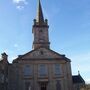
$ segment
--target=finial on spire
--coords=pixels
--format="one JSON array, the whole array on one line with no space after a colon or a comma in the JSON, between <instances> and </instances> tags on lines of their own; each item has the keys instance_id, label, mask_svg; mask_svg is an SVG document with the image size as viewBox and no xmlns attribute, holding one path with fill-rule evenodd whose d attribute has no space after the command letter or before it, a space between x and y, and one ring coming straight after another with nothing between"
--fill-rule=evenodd
<instances>
[{"instance_id":1,"label":"finial on spire","mask_svg":"<svg viewBox=\"0 0 90 90\"><path fill-rule=\"evenodd\" d=\"M40 25L42 25L44 23L44 19L43 15L42 8L40 0L38 0L38 8L37 13L36 22Z\"/></svg>"}]
</instances>

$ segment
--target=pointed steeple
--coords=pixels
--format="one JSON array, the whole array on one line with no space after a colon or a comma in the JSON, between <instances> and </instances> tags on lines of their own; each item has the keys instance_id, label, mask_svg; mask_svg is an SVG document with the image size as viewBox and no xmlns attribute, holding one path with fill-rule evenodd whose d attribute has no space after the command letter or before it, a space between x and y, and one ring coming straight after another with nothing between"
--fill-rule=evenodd
<instances>
[{"instance_id":1,"label":"pointed steeple","mask_svg":"<svg viewBox=\"0 0 90 90\"><path fill-rule=\"evenodd\" d=\"M48 48L50 47L49 37L48 30L49 26L48 25L48 20L46 19L44 19L43 12L42 13L42 8L40 0L38 0L38 5L37 16L35 20L34 18L34 24L33 25L32 32L34 36L33 47L33 49L36 49L41 47Z\"/></svg>"},{"instance_id":2,"label":"pointed steeple","mask_svg":"<svg viewBox=\"0 0 90 90\"><path fill-rule=\"evenodd\" d=\"M44 22L44 20L42 8L40 0L38 0L38 8L37 12L36 21L39 25L42 25Z\"/></svg>"}]
</instances>

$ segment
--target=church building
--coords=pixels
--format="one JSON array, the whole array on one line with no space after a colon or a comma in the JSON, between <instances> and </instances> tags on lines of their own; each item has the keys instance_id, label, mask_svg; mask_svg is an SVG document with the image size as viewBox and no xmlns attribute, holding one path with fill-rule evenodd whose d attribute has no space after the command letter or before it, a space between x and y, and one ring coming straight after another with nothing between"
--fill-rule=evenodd
<instances>
[{"instance_id":1,"label":"church building","mask_svg":"<svg viewBox=\"0 0 90 90\"><path fill-rule=\"evenodd\" d=\"M8 55L4 52L3 54L2 52L2 57L0 61L0 90L80 90L80 87L84 86L85 82L81 76L80 74L76 75L77 76L72 76L71 65L71 60L68 58L63 54L58 53L54 51L50 48L49 33L48 28L49 30L48 20L46 19L44 19L44 17L40 0L38 2L38 10L36 19L34 19L34 22L32 28L33 38L34 36L33 45L33 49L25 54L23 55L19 55L16 59L15 58L11 64L8 61Z\"/></svg>"}]
</instances>

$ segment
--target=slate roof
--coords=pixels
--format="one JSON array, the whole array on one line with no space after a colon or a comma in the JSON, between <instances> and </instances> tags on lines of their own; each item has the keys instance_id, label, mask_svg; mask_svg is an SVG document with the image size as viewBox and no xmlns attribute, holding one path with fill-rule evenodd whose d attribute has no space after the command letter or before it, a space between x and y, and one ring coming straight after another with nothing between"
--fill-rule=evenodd
<instances>
[{"instance_id":1,"label":"slate roof","mask_svg":"<svg viewBox=\"0 0 90 90\"><path fill-rule=\"evenodd\" d=\"M74 84L79 83L85 83L84 79L82 78L80 74L78 75L76 75L72 76L72 79Z\"/></svg>"}]
</instances>

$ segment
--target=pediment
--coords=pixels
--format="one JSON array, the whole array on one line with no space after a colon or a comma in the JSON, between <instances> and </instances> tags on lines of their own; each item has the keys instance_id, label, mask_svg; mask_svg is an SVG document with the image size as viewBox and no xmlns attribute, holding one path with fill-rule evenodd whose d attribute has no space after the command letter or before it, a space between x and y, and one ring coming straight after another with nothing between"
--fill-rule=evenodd
<instances>
[{"instance_id":1,"label":"pediment","mask_svg":"<svg viewBox=\"0 0 90 90\"><path fill-rule=\"evenodd\" d=\"M35 50L33 50L25 54L20 56L21 59L56 59L54 58L58 59L62 59L62 58L66 59L65 55L58 54L58 53L50 49L43 48L39 48Z\"/></svg>"}]
</instances>

